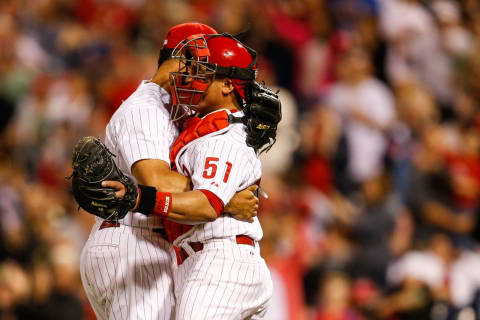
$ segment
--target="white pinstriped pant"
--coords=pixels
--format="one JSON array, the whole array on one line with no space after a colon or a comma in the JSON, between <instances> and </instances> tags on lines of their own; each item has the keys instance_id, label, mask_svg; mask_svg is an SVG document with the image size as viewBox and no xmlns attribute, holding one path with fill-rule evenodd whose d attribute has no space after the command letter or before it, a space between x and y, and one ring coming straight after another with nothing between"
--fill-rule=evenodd
<instances>
[{"instance_id":1,"label":"white pinstriped pant","mask_svg":"<svg viewBox=\"0 0 480 320\"><path fill-rule=\"evenodd\" d=\"M148 229L135 228L123 225L115 228L107 228L99 230L99 222L93 228L89 238L83 249L80 264L81 279L89 300L98 319L105 320L140 319L153 319L170 320L173 316L174 300L171 263L172 246L157 234L152 232Z\"/></svg>"},{"instance_id":2,"label":"white pinstriped pant","mask_svg":"<svg viewBox=\"0 0 480 320\"><path fill-rule=\"evenodd\" d=\"M261 319L266 311L266 305L272 294L273 287L270 273L263 259L259 253L258 243L254 246L237 244L233 239L217 239L204 242L204 249L196 253L187 245L181 245L190 255L178 268L174 268L175 294L177 300L175 320L180 320L223 319L221 320Z\"/></svg>"}]
</instances>

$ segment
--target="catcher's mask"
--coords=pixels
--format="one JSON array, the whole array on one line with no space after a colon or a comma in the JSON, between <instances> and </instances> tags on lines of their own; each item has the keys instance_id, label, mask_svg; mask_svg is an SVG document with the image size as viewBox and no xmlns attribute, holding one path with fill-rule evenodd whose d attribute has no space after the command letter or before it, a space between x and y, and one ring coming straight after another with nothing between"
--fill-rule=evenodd
<instances>
[{"instance_id":1,"label":"catcher's mask","mask_svg":"<svg viewBox=\"0 0 480 320\"><path fill-rule=\"evenodd\" d=\"M191 114L191 109L198 107L213 80L218 76L230 78L235 89L234 93L239 105L243 106L245 99L245 85L256 78L256 52L244 45L228 33L223 34L193 35L180 42L172 53L172 58L179 60L177 72L170 73L172 85L171 90L173 105L177 106L175 113L171 116L174 121L186 114Z\"/></svg>"}]
</instances>

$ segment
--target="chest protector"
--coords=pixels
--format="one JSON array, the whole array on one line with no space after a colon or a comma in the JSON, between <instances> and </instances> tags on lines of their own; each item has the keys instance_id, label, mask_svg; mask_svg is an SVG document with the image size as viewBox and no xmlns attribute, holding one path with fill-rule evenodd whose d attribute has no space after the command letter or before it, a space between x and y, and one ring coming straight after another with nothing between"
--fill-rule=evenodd
<instances>
[{"instance_id":1,"label":"chest protector","mask_svg":"<svg viewBox=\"0 0 480 320\"><path fill-rule=\"evenodd\" d=\"M172 145L170 153L170 158L172 170L177 170L176 165L176 159L182 149L194 140L223 129L229 126L230 124L228 120L229 113L224 110L212 113L211 113L202 119L197 117L193 117L186 120L184 124L183 130L177 139ZM175 241L178 237L192 229L193 225L186 225L175 222L174 221L164 220L164 225L170 242Z\"/></svg>"},{"instance_id":2,"label":"chest protector","mask_svg":"<svg viewBox=\"0 0 480 320\"><path fill-rule=\"evenodd\" d=\"M211 113L202 119L197 117L193 117L186 120L184 124L183 131L172 145L170 153L170 159L172 170L176 170L176 159L182 149L191 142L199 138L223 129L229 126L228 115L229 115L227 111L224 110Z\"/></svg>"}]
</instances>

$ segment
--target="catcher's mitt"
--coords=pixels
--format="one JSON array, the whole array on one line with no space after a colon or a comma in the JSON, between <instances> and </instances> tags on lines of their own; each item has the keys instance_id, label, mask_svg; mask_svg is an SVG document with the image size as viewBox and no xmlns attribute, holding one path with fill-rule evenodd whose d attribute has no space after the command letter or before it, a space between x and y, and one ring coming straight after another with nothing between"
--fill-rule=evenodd
<instances>
[{"instance_id":1,"label":"catcher's mitt","mask_svg":"<svg viewBox=\"0 0 480 320\"><path fill-rule=\"evenodd\" d=\"M281 103L277 94L267 87L267 86L256 81L252 81L248 86L246 92L246 106L244 109L245 117L243 121L247 128L247 137L246 144L259 151L264 145L268 145L259 152L268 151L276 141L276 134L277 126L281 119Z\"/></svg>"},{"instance_id":2,"label":"catcher's mitt","mask_svg":"<svg viewBox=\"0 0 480 320\"><path fill-rule=\"evenodd\" d=\"M122 173L118 168L113 160L113 155L103 143L96 137L88 136L80 139L74 148L72 158L73 174L68 178L72 178L72 188L73 194L79 206L88 212L104 219L112 221L116 221L123 218L128 212L135 205L138 191L133 181ZM126 189L126 194L122 199L116 198L114 189L101 187L101 181L109 180L118 181L125 185Z\"/></svg>"}]
</instances>

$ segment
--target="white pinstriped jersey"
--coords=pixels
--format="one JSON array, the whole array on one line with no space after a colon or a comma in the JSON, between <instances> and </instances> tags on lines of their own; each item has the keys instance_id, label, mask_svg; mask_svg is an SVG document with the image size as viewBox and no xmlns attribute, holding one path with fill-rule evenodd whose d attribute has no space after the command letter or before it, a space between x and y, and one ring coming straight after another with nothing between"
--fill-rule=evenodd
<instances>
[{"instance_id":1,"label":"white pinstriped jersey","mask_svg":"<svg viewBox=\"0 0 480 320\"><path fill-rule=\"evenodd\" d=\"M165 107L170 101L170 95L162 88L151 81L143 81L136 90L116 111L107 125L106 130L105 144L116 156L114 160L121 171L136 181L131 172L132 165L137 161L144 159L158 159L170 163L169 156L170 146L178 135L178 130L170 119L169 111ZM162 225L161 218L153 216L148 217L140 213L129 212L120 222L122 224L146 228L150 228Z\"/></svg>"},{"instance_id":2,"label":"white pinstriped jersey","mask_svg":"<svg viewBox=\"0 0 480 320\"><path fill-rule=\"evenodd\" d=\"M214 193L225 205L229 202L236 192L240 191L257 182L261 177L261 163L253 148L246 146L246 133L244 129L244 125L239 123L230 125L226 128L199 138L186 145L178 154L176 161L177 170L192 179L193 190L203 189ZM251 223L239 221L227 215L220 215L215 221L197 225L176 240L174 244L180 244L184 238L190 241L204 241L209 239L224 238L237 235L247 235L258 242L263 236L263 231L257 218ZM243 112L235 112L233 116L243 116Z\"/></svg>"}]
</instances>

